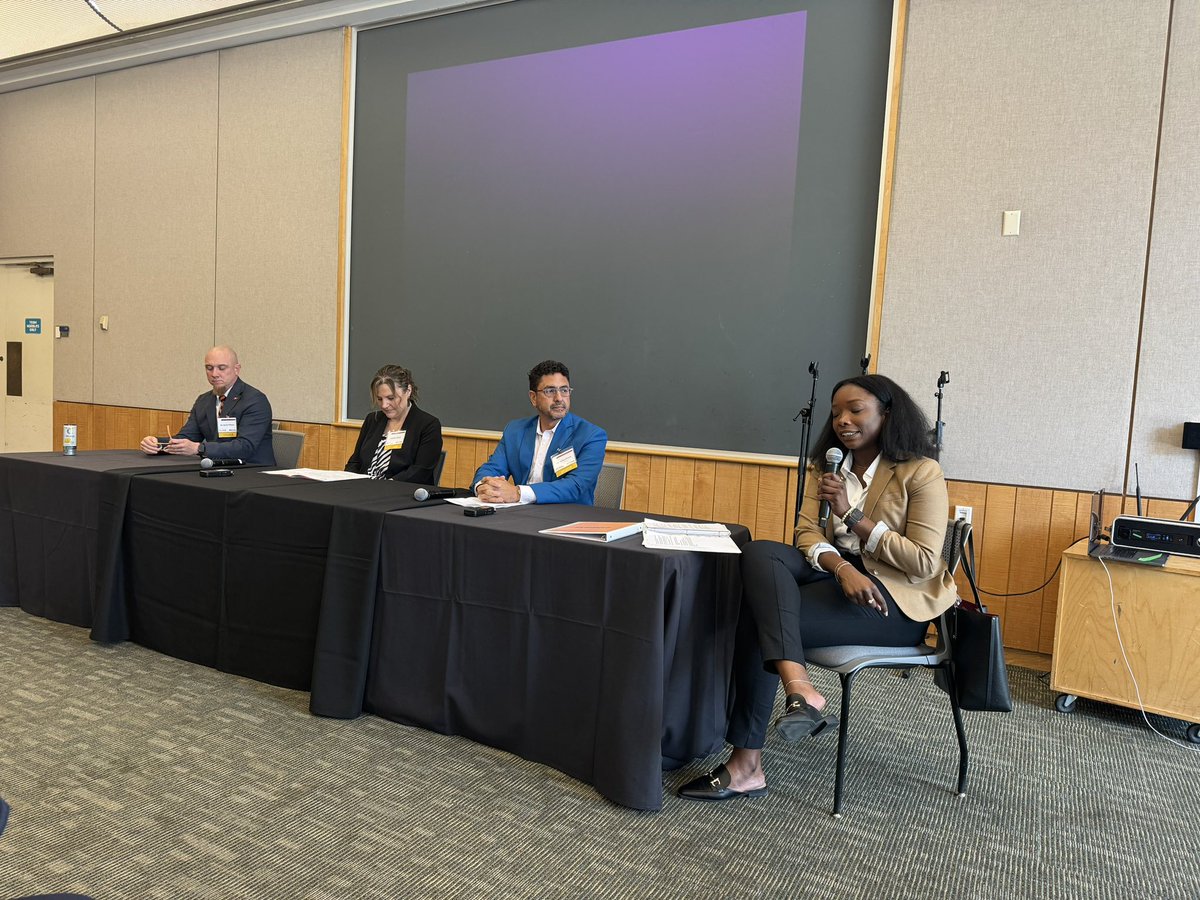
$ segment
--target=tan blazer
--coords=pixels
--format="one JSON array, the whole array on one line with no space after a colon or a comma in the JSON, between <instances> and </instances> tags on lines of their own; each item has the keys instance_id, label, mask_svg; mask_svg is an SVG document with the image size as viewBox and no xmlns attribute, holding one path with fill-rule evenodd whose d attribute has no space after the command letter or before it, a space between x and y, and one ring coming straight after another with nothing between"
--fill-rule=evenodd
<instances>
[{"instance_id":1,"label":"tan blazer","mask_svg":"<svg viewBox=\"0 0 1200 900\"><path fill-rule=\"evenodd\" d=\"M957 594L956 586L941 556L946 532L949 508L945 478L939 464L931 458L918 458L901 463L882 457L863 503L864 516L876 522L884 521L890 529L881 538L874 553L863 552L864 565L888 590L899 608L914 621L931 621L953 604ZM823 541L833 543L834 518L821 530L817 524L819 502L815 493L822 472L810 468L806 482L805 496L796 533L796 547L806 554L813 546Z\"/></svg>"}]
</instances>

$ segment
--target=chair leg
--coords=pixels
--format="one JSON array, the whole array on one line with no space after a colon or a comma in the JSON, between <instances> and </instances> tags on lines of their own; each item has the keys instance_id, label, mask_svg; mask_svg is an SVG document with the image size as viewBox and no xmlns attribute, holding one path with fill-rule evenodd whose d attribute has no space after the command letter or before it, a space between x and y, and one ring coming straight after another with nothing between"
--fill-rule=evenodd
<instances>
[{"instance_id":1,"label":"chair leg","mask_svg":"<svg viewBox=\"0 0 1200 900\"><path fill-rule=\"evenodd\" d=\"M968 751L964 728L957 693L953 661L944 667L947 678L948 694L950 699L953 719L956 731L960 755L957 789L957 793L960 797L965 795L968 770Z\"/></svg>"},{"instance_id":2,"label":"chair leg","mask_svg":"<svg viewBox=\"0 0 1200 900\"><path fill-rule=\"evenodd\" d=\"M833 816L840 819L843 800L843 793L845 758L846 749L851 685L854 673L846 675L840 674L841 688L841 710L839 726L835 773L835 788Z\"/></svg>"}]
</instances>

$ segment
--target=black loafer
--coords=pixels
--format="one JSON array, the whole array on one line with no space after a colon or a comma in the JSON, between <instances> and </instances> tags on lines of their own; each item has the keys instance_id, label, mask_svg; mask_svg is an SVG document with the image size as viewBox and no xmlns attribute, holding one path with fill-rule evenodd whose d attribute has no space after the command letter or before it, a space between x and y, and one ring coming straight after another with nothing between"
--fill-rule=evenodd
<instances>
[{"instance_id":1,"label":"black loafer","mask_svg":"<svg viewBox=\"0 0 1200 900\"><path fill-rule=\"evenodd\" d=\"M734 790L729 787L731 776L723 763L710 773L697 778L679 788L676 794L683 799L702 802L719 802L744 797L758 797L767 795L767 786L744 791Z\"/></svg>"},{"instance_id":2,"label":"black loafer","mask_svg":"<svg viewBox=\"0 0 1200 900\"><path fill-rule=\"evenodd\" d=\"M800 694L788 695L784 712L776 722L776 728L781 738L790 741L797 741L805 737L814 736L831 729L837 729L839 719L833 715L824 715L806 702Z\"/></svg>"}]
</instances>

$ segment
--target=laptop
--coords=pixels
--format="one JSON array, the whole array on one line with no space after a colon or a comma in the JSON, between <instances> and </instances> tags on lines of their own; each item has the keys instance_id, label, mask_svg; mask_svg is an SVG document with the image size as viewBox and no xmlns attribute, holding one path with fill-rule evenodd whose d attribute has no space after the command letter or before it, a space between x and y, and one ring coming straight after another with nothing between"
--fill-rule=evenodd
<instances>
[{"instance_id":1,"label":"laptop","mask_svg":"<svg viewBox=\"0 0 1200 900\"><path fill-rule=\"evenodd\" d=\"M1107 561L1113 561L1160 567L1165 565L1170 554L1158 551L1116 547L1109 543L1109 535L1104 533L1102 523L1104 492L1103 489L1093 493L1089 523L1088 556Z\"/></svg>"}]
</instances>

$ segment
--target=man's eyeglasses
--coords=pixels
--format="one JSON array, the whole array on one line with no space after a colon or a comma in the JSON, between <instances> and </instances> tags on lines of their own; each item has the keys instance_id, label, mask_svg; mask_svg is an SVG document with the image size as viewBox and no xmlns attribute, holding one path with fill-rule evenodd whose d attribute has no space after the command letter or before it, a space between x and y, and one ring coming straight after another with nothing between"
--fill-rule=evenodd
<instances>
[{"instance_id":1,"label":"man's eyeglasses","mask_svg":"<svg viewBox=\"0 0 1200 900\"><path fill-rule=\"evenodd\" d=\"M565 397L569 397L572 392L572 388L568 386L564 387L548 387L540 389L535 392L540 393L548 399L553 398L556 394Z\"/></svg>"}]
</instances>

